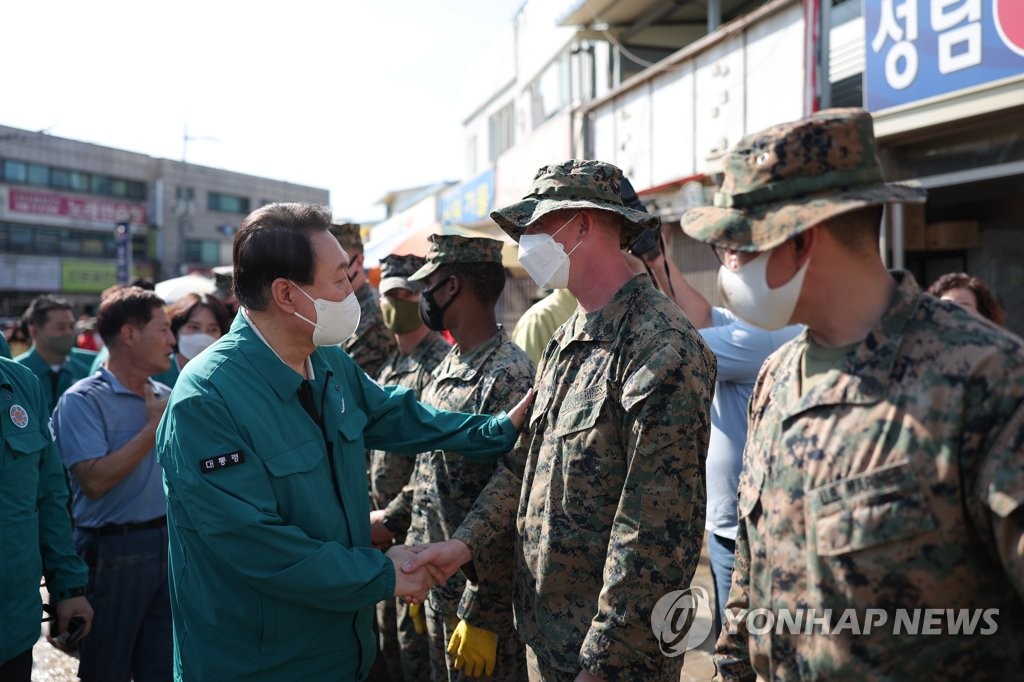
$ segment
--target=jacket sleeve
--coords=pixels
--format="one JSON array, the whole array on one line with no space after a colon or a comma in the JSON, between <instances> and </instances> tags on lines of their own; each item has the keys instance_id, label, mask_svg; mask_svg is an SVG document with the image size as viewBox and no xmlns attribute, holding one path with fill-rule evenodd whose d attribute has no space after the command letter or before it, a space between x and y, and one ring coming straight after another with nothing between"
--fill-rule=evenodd
<instances>
[{"instance_id":1,"label":"jacket sleeve","mask_svg":"<svg viewBox=\"0 0 1024 682\"><path fill-rule=\"evenodd\" d=\"M339 543L310 537L299 527L287 523L278 511L277 500L266 468L253 449L259 445L246 442L230 412L219 398L207 395L172 402L158 427L157 448L164 471L170 523L200 543L202 549L256 590L272 598L305 607L326 610L353 611L393 596L395 585L394 563L379 551L369 547L346 547ZM205 474L199 469L201 459L241 452L244 462Z\"/></svg>"},{"instance_id":2,"label":"jacket sleeve","mask_svg":"<svg viewBox=\"0 0 1024 682\"><path fill-rule=\"evenodd\" d=\"M592 623L580 649L580 666L601 679L659 679L673 660L663 655L660 642L652 632L651 619L657 600L670 592L688 587L699 561L703 537L706 495L703 463L710 433L710 407L715 377L714 360L696 334L672 338L676 331L657 335L626 369L621 393L623 453L628 469L612 525L604 563L603 582Z\"/></svg>"},{"instance_id":3,"label":"jacket sleeve","mask_svg":"<svg viewBox=\"0 0 1024 682\"><path fill-rule=\"evenodd\" d=\"M49 428L44 428L43 432L47 445L40 458L39 484L37 503L39 526L39 539L43 570L49 593L54 594L70 589L86 587L88 577L88 568L74 550L71 524L67 508L68 488L63 466ZM37 414L46 414L46 407L41 390L37 387L35 399L38 409Z\"/></svg>"},{"instance_id":4,"label":"jacket sleeve","mask_svg":"<svg viewBox=\"0 0 1024 682\"><path fill-rule=\"evenodd\" d=\"M714 659L716 670L715 680L739 680L752 682L756 677L749 658L748 637L744 619L736 619L735 632L731 632L730 619L727 617L715 646ZM741 614L746 612L749 607L750 563L750 549L745 524L741 521L739 525L736 542L731 588L724 609L727 614Z\"/></svg>"},{"instance_id":5,"label":"jacket sleeve","mask_svg":"<svg viewBox=\"0 0 1024 682\"><path fill-rule=\"evenodd\" d=\"M397 386L382 386L360 372L354 374L369 420L364 432L366 447L402 454L411 455L436 450L454 451L475 462L493 463L499 454L507 451L515 442L516 430L504 411L494 415L480 415L436 410L418 401L413 391Z\"/></svg>"}]
</instances>

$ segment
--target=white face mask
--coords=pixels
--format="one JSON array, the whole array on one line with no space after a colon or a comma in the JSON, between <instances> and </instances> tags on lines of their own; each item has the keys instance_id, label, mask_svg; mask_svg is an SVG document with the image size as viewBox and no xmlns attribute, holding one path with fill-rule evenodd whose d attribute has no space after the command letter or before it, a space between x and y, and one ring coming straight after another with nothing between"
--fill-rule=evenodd
<instances>
[{"instance_id":1,"label":"white face mask","mask_svg":"<svg viewBox=\"0 0 1024 682\"><path fill-rule=\"evenodd\" d=\"M205 349L214 343L217 339L205 333L194 333L192 334L179 334L178 341L178 349L180 354L189 360L193 358Z\"/></svg>"},{"instance_id":2,"label":"white face mask","mask_svg":"<svg viewBox=\"0 0 1024 682\"><path fill-rule=\"evenodd\" d=\"M315 299L295 283L290 282L315 304L317 318L315 322L294 311L294 315L314 326L312 341L316 346L324 346L337 345L343 342L355 332L359 324L361 311L359 303L353 292L341 301L332 301L324 299Z\"/></svg>"},{"instance_id":3,"label":"white face mask","mask_svg":"<svg viewBox=\"0 0 1024 682\"><path fill-rule=\"evenodd\" d=\"M766 277L767 265L772 251L766 251L734 271L724 265L720 267L718 281L719 289L728 307L740 317L752 325L770 330L777 330L787 325L795 309L809 264L810 257L787 283L775 289L769 288Z\"/></svg>"},{"instance_id":4,"label":"white face mask","mask_svg":"<svg viewBox=\"0 0 1024 682\"><path fill-rule=\"evenodd\" d=\"M559 232L580 214L576 213L551 235L546 234L522 235L519 240L518 259L520 263L537 285L542 288L560 289L568 286L570 262L569 257L583 241L578 242L568 254L565 253L563 245L553 239L553 235Z\"/></svg>"}]
</instances>

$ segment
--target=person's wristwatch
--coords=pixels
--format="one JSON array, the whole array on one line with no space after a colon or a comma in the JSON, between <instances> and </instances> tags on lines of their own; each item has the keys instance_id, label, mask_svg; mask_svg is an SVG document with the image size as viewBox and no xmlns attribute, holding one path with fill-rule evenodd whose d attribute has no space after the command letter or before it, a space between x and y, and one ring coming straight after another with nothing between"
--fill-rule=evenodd
<instances>
[{"instance_id":1,"label":"person's wristwatch","mask_svg":"<svg viewBox=\"0 0 1024 682\"><path fill-rule=\"evenodd\" d=\"M75 587L59 591L53 595L56 602L58 602L77 597L81 597L85 595L85 587Z\"/></svg>"}]
</instances>

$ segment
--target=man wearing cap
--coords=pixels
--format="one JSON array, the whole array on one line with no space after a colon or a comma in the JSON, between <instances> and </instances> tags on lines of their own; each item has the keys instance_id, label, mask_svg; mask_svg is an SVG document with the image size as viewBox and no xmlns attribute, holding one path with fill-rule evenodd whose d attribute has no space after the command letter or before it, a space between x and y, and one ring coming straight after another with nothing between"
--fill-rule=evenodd
<instances>
[{"instance_id":1,"label":"man wearing cap","mask_svg":"<svg viewBox=\"0 0 1024 682\"><path fill-rule=\"evenodd\" d=\"M421 316L428 327L437 331L448 329L457 343L434 373L432 382L424 389L422 400L437 409L488 414L495 406L525 396L533 382L534 366L523 350L514 344L496 320L495 305L506 284L499 240L452 235L431 235L427 263L411 277L425 286L420 303ZM476 676L485 672L498 680L520 680L526 672L522 644L514 628L511 610L511 578L507 570L499 583L492 582L482 594L460 574L450 577L446 584L433 589L425 604L426 628L430 643L431 672L434 680L464 679L464 673ZM471 463L456 451L438 450L418 455L416 471L405 492L387 507L387 515L412 512L409 544L442 541L450 538L496 470L494 464ZM459 606L461 601L477 601L473 616L460 623ZM465 671L455 670L456 656L462 647L464 654Z\"/></svg>"},{"instance_id":2,"label":"man wearing cap","mask_svg":"<svg viewBox=\"0 0 1024 682\"><path fill-rule=\"evenodd\" d=\"M395 334L397 347L381 368L377 378L380 384L406 387L418 397L430 380L432 372L448 353L451 347L439 333L425 326L419 314L421 283L409 280L411 276L425 264L425 258L414 255L392 255L381 259L380 303L384 325ZM388 671L388 679L410 681L429 678L429 660L425 637L417 633L404 601L396 599L379 602L377 606L377 622L379 634L381 658ZM372 450L370 457L371 515L371 541L382 548L405 542L405 533L410 521L408 513L388 517L383 510L407 485L415 468L415 459L379 450Z\"/></svg>"},{"instance_id":3,"label":"man wearing cap","mask_svg":"<svg viewBox=\"0 0 1024 682\"><path fill-rule=\"evenodd\" d=\"M470 561L484 591L489 581L513 571L516 626L526 644L530 680L678 680L683 657L662 655L664 618L656 617L655 606L663 596L688 587L699 560L705 510L704 463L708 442L715 359L677 305L655 290L646 274L634 275L621 253L643 230L658 224L658 217L622 206L619 168L595 161L570 161L541 168L525 200L490 215L519 245L519 261L539 286L570 289L580 307L556 333L543 354L536 377L537 399L527 427L451 540L420 549L409 570L430 561L447 573ZM473 604L466 604L465 618L471 617Z\"/></svg>"},{"instance_id":4,"label":"man wearing cap","mask_svg":"<svg viewBox=\"0 0 1024 682\"><path fill-rule=\"evenodd\" d=\"M871 115L860 109L828 110L748 136L726 155L724 180L712 206L690 210L681 223L687 235L712 244L721 255L720 287L731 308L748 321L773 329L792 321L807 324L807 331L768 359L758 378L750 405L750 429L739 486L736 558L723 632L716 646L716 664L721 679L1009 679L1018 677L1024 656L1024 353L1021 340L955 306L923 294L909 272L887 272L877 250L883 203L924 200L923 190L884 183L876 154ZM804 619L800 627L765 629L742 615L757 608ZM907 619L923 618L923 625L907 625Z\"/></svg>"},{"instance_id":5,"label":"man wearing cap","mask_svg":"<svg viewBox=\"0 0 1024 682\"><path fill-rule=\"evenodd\" d=\"M332 224L331 231L350 258L348 274L357 298L361 312L359 324L354 333L342 343L342 347L370 377L376 377L381 367L396 348L395 338L382 319L379 293L370 283L363 268L364 256L362 239L360 233L360 225L352 223Z\"/></svg>"}]
</instances>

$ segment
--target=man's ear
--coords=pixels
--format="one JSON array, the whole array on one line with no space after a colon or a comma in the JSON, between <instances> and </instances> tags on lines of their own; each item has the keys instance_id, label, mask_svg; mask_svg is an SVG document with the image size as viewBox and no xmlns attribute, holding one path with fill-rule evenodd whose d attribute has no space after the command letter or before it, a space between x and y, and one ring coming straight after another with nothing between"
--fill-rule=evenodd
<instances>
[{"instance_id":1,"label":"man's ear","mask_svg":"<svg viewBox=\"0 0 1024 682\"><path fill-rule=\"evenodd\" d=\"M796 268L802 267L810 255L817 241L819 226L815 226L804 231L792 238Z\"/></svg>"},{"instance_id":2,"label":"man's ear","mask_svg":"<svg viewBox=\"0 0 1024 682\"><path fill-rule=\"evenodd\" d=\"M289 282L284 278L277 278L272 283L270 287L270 296L271 302L288 314L294 313L296 305L295 297L303 295Z\"/></svg>"}]
</instances>

